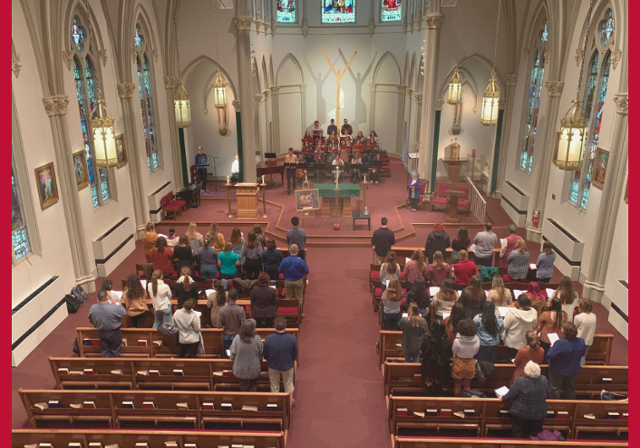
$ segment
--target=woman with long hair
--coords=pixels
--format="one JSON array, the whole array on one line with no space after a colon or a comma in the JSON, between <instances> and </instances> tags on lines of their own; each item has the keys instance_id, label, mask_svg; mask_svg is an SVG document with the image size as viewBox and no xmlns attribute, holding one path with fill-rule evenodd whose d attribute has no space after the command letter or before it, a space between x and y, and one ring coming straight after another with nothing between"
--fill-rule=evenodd
<instances>
[{"instance_id":1,"label":"woman with long hair","mask_svg":"<svg viewBox=\"0 0 640 448\"><path fill-rule=\"evenodd\" d=\"M174 268L173 260L174 254L174 249L167 247L167 241L165 237L159 237L156 242L156 247L152 250L151 257L153 266L153 270L160 270L165 277L169 277L173 274Z\"/></svg>"},{"instance_id":2,"label":"woman with long hair","mask_svg":"<svg viewBox=\"0 0 640 448\"><path fill-rule=\"evenodd\" d=\"M526 242L523 238L517 241L514 249L507 258L508 262L508 267L507 271L510 281L524 281L528 275L529 267L530 255L526 248Z\"/></svg>"},{"instance_id":3,"label":"woman with long hair","mask_svg":"<svg viewBox=\"0 0 640 448\"><path fill-rule=\"evenodd\" d=\"M446 253L446 249L450 246L450 240L449 236L446 231L443 223L435 223L433 230L429 234L426 241L425 246L425 254L428 258L430 264L433 263L433 258L436 251L440 251L442 254Z\"/></svg>"},{"instance_id":4,"label":"woman with long hair","mask_svg":"<svg viewBox=\"0 0 640 448\"><path fill-rule=\"evenodd\" d=\"M482 312L483 307L486 300L486 294L481 285L480 277L477 275L472 277L468 286L463 290L459 300L465 307L466 317L472 319L478 314Z\"/></svg>"},{"instance_id":5,"label":"woman with long hair","mask_svg":"<svg viewBox=\"0 0 640 448\"><path fill-rule=\"evenodd\" d=\"M457 328L460 321L466 319L465 310L465 306L458 302L451 308L451 314L444 319L445 328L450 340L452 345L455 340L458 328Z\"/></svg>"},{"instance_id":6,"label":"woman with long hair","mask_svg":"<svg viewBox=\"0 0 640 448\"><path fill-rule=\"evenodd\" d=\"M153 271L151 281L151 286L148 290L148 294L152 301L155 320L152 328L157 328L161 326L170 326L172 314L171 311L171 303L172 293L170 287L163 282L163 274L161 270L158 269Z\"/></svg>"},{"instance_id":7,"label":"woman with long hair","mask_svg":"<svg viewBox=\"0 0 640 448\"><path fill-rule=\"evenodd\" d=\"M402 317L398 324L398 328L403 332L402 339L402 347L404 351L405 363L418 363L420 356L420 349L423 336L427 333L428 327L426 320L421 316L417 303L410 303L408 310L408 317Z\"/></svg>"},{"instance_id":8,"label":"woman with long hair","mask_svg":"<svg viewBox=\"0 0 640 448\"><path fill-rule=\"evenodd\" d=\"M450 366L452 355L451 343L442 320L436 319L431 326L430 330L427 335L423 338L421 349L422 355L422 363L421 370L422 378L427 388L427 395L442 395L442 384L447 382L451 379Z\"/></svg>"},{"instance_id":9,"label":"woman with long hair","mask_svg":"<svg viewBox=\"0 0 640 448\"><path fill-rule=\"evenodd\" d=\"M411 256L411 260L406 263L404 270L404 274L405 280L407 284L407 289L410 289L417 278L426 279L428 275L428 271L425 258L424 252L421 250L415 250Z\"/></svg>"},{"instance_id":10,"label":"woman with long hair","mask_svg":"<svg viewBox=\"0 0 640 448\"><path fill-rule=\"evenodd\" d=\"M536 331L540 336L540 343L544 350L545 358L547 353L551 346L549 334L555 333L557 335L558 339L563 337L562 330L562 324L567 321L567 315L562 309L561 303L559 299L555 298L550 301L548 310L543 312L540 316Z\"/></svg>"},{"instance_id":11,"label":"woman with long hair","mask_svg":"<svg viewBox=\"0 0 640 448\"><path fill-rule=\"evenodd\" d=\"M395 277L390 280L389 285L385 290L382 296L382 320L384 324L384 330L391 331L398 331L398 323L401 318L401 301L403 297L403 293L400 280L396 277Z\"/></svg>"},{"instance_id":12,"label":"woman with long hair","mask_svg":"<svg viewBox=\"0 0 640 448\"><path fill-rule=\"evenodd\" d=\"M258 328L273 328L273 322L276 315L276 306L277 298L275 289L270 287L270 279L267 273L261 271L258 277L258 283L251 292L250 299L252 307L252 315L256 320Z\"/></svg>"},{"instance_id":13,"label":"woman with long hair","mask_svg":"<svg viewBox=\"0 0 640 448\"><path fill-rule=\"evenodd\" d=\"M443 253L440 251L436 251L433 255L433 262L428 266L427 271L428 271L427 276L428 281L431 286L440 287L443 281L444 280L452 277L452 271L451 266L447 263L445 263Z\"/></svg>"},{"instance_id":14,"label":"woman with long hair","mask_svg":"<svg viewBox=\"0 0 640 448\"><path fill-rule=\"evenodd\" d=\"M487 361L495 364L497 351L500 340L500 334L503 332L504 324L502 320L496 317L496 308L493 302L488 301L484 304L482 313L475 316L473 320L477 326L478 330L477 334L480 341L480 347L475 359L479 361Z\"/></svg>"},{"instance_id":15,"label":"woman with long hair","mask_svg":"<svg viewBox=\"0 0 640 448\"><path fill-rule=\"evenodd\" d=\"M274 239L271 238L267 240L266 249L262 254L262 261L264 268L265 272L269 275L271 281L276 281L279 277L278 269L284 257L280 249L276 248L276 243Z\"/></svg>"},{"instance_id":16,"label":"woman with long hair","mask_svg":"<svg viewBox=\"0 0 640 448\"><path fill-rule=\"evenodd\" d=\"M365 137L364 136L362 131L359 131L355 139L354 140L354 144L355 142L363 144L366 143L367 138Z\"/></svg>"},{"instance_id":17,"label":"woman with long hair","mask_svg":"<svg viewBox=\"0 0 640 448\"><path fill-rule=\"evenodd\" d=\"M257 391L257 380L260 376L261 370L261 361L263 354L263 345L261 339L256 333L256 321L253 319L246 319L242 325L240 333L234 338L230 348L230 358L233 362L233 375L240 380L240 391Z\"/></svg>"},{"instance_id":18,"label":"woman with long hair","mask_svg":"<svg viewBox=\"0 0 640 448\"><path fill-rule=\"evenodd\" d=\"M380 140L375 130L371 130L370 133L368 140L370 141L368 142L375 145L379 148Z\"/></svg>"},{"instance_id":19,"label":"woman with long hair","mask_svg":"<svg viewBox=\"0 0 640 448\"><path fill-rule=\"evenodd\" d=\"M540 365L544 361L545 353L544 349L541 347L536 331L530 331L526 333L526 344L523 348L519 349L513 361L516 368L511 380L511 385L515 383L516 379L523 376L526 376L524 372L524 367L530 360Z\"/></svg>"},{"instance_id":20,"label":"woman with long hair","mask_svg":"<svg viewBox=\"0 0 640 448\"><path fill-rule=\"evenodd\" d=\"M457 326L457 334L452 346L452 352L453 356L451 374L454 379L454 396L458 397L461 396L462 389L470 389L471 380L475 377L475 357L480 347L480 342L477 333L477 326L472 320L467 318L460 321Z\"/></svg>"},{"instance_id":21,"label":"woman with long hair","mask_svg":"<svg viewBox=\"0 0 640 448\"><path fill-rule=\"evenodd\" d=\"M188 237L184 234L180 236L179 243L174 249L174 262L176 266L176 271L180 274L182 267L187 266L192 273L194 270L194 260L195 260L193 251L189 243Z\"/></svg>"},{"instance_id":22,"label":"woman with long hair","mask_svg":"<svg viewBox=\"0 0 640 448\"><path fill-rule=\"evenodd\" d=\"M206 235L210 240L213 247L220 253L224 249L225 243L225 239L223 235L219 231L219 226L216 222L212 222L209 230Z\"/></svg>"},{"instance_id":23,"label":"woman with long hair","mask_svg":"<svg viewBox=\"0 0 640 448\"><path fill-rule=\"evenodd\" d=\"M385 261L381 266L379 276L381 282L381 286L383 293L386 288L387 281L389 281L393 278L399 277L401 272L399 264L396 261L396 253L392 250L387 253Z\"/></svg>"},{"instance_id":24,"label":"woman with long hair","mask_svg":"<svg viewBox=\"0 0 640 448\"><path fill-rule=\"evenodd\" d=\"M217 327L218 316L220 309L226 305L226 292L220 280L215 280L213 284L214 291L208 295L207 300L207 307L211 309L210 313L211 321L213 327Z\"/></svg>"},{"instance_id":25,"label":"woman with long hair","mask_svg":"<svg viewBox=\"0 0 640 448\"><path fill-rule=\"evenodd\" d=\"M470 238L468 234L468 229L465 227L460 227L458 231L458 235L454 239L451 244L452 251L451 254L451 262L454 266L460 260L459 255L459 250L467 250L471 243Z\"/></svg>"},{"instance_id":26,"label":"woman with long hair","mask_svg":"<svg viewBox=\"0 0 640 448\"><path fill-rule=\"evenodd\" d=\"M180 272L180 276L176 282L175 287L175 293L178 299L177 307L178 309L182 308L184 304L187 299L192 298L197 302L198 298L198 290L191 276L191 269L187 266L183 266Z\"/></svg>"},{"instance_id":27,"label":"woman with long hair","mask_svg":"<svg viewBox=\"0 0 640 448\"><path fill-rule=\"evenodd\" d=\"M593 311L593 306L591 300L583 298L579 300L577 307L579 314L575 315L574 322L577 328L577 337L581 338L585 341L586 349L585 355L581 358L581 365L586 364L586 356L593 341L596 328L597 320L596 314Z\"/></svg>"},{"instance_id":28,"label":"woman with long hair","mask_svg":"<svg viewBox=\"0 0 640 448\"><path fill-rule=\"evenodd\" d=\"M135 274L133 274L128 277L128 286L123 292L123 296L128 317L130 318L132 327L140 328L144 328L146 316L149 307L146 304L147 294L141 283L139 277Z\"/></svg>"},{"instance_id":29,"label":"woman with long hair","mask_svg":"<svg viewBox=\"0 0 640 448\"><path fill-rule=\"evenodd\" d=\"M240 265L243 265L245 261L244 257L241 255L243 247L245 243L244 237L243 239L242 233L238 227L234 227L231 236L229 240L232 245L232 251L239 257Z\"/></svg>"},{"instance_id":30,"label":"woman with long hair","mask_svg":"<svg viewBox=\"0 0 640 448\"><path fill-rule=\"evenodd\" d=\"M526 336L527 332L532 331L536 328L537 320L537 311L531 307L531 301L526 295L522 294L517 299L516 305L508 310L504 320L504 326L503 341L510 358L514 358L519 350L526 345Z\"/></svg>"},{"instance_id":31,"label":"woman with long hair","mask_svg":"<svg viewBox=\"0 0 640 448\"><path fill-rule=\"evenodd\" d=\"M552 296L552 298L559 298L562 304L562 308L567 314L567 322L573 322L574 316L574 312L578 299L578 295L575 291L570 277L565 276L561 278L559 287Z\"/></svg>"},{"instance_id":32,"label":"woman with long hair","mask_svg":"<svg viewBox=\"0 0 640 448\"><path fill-rule=\"evenodd\" d=\"M542 251L539 256L536 263L537 270L536 273L536 278L538 282L545 283L549 283L553 275L553 265L556 258L556 254L553 250L553 244L549 241L545 241L542 247Z\"/></svg>"},{"instance_id":33,"label":"woman with long hair","mask_svg":"<svg viewBox=\"0 0 640 448\"><path fill-rule=\"evenodd\" d=\"M252 229L255 234L258 241L264 250L266 246L266 240L263 234L263 232L262 228L259 224L255 224Z\"/></svg>"},{"instance_id":34,"label":"woman with long hair","mask_svg":"<svg viewBox=\"0 0 640 448\"><path fill-rule=\"evenodd\" d=\"M200 275L208 280L212 280L217 278L218 260L218 254L215 248L211 244L209 237L205 237L203 241L204 245L196 252L200 260Z\"/></svg>"},{"instance_id":35,"label":"woman with long hair","mask_svg":"<svg viewBox=\"0 0 640 448\"><path fill-rule=\"evenodd\" d=\"M197 230L197 225L193 222L191 222L188 227L186 234L189 240L189 244L191 247L193 252L196 253L203 245L203 238L201 234Z\"/></svg>"},{"instance_id":36,"label":"woman with long hair","mask_svg":"<svg viewBox=\"0 0 640 448\"><path fill-rule=\"evenodd\" d=\"M248 238L241 250L240 258L245 260L244 263L244 269L248 279L253 280L257 279L262 269L262 258L263 248L258 240L255 232L252 229L248 234Z\"/></svg>"},{"instance_id":37,"label":"woman with long hair","mask_svg":"<svg viewBox=\"0 0 640 448\"><path fill-rule=\"evenodd\" d=\"M403 310L408 311L411 303L415 303L418 307L420 316L426 319L431 304L429 292L428 293L426 282L421 279L417 279L414 283L412 287L408 292L401 306Z\"/></svg>"},{"instance_id":38,"label":"woman with long hair","mask_svg":"<svg viewBox=\"0 0 640 448\"><path fill-rule=\"evenodd\" d=\"M147 222L146 226L142 236L143 244L143 250L145 257L147 263L152 263L152 256L151 254L153 249L156 245L156 242L158 238L158 235L155 228L155 224L152 222Z\"/></svg>"},{"instance_id":39,"label":"woman with long hair","mask_svg":"<svg viewBox=\"0 0 640 448\"><path fill-rule=\"evenodd\" d=\"M508 306L512 305L513 301L512 297L511 290L505 287L504 282L502 276L497 275L492 278L492 286L490 290L487 295L487 300L493 302L496 307L501 307Z\"/></svg>"},{"instance_id":40,"label":"woman with long hair","mask_svg":"<svg viewBox=\"0 0 640 448\"><path fill-rule=\"evenodd\" d=\"M200 339L200 319L197 314L193 311L196 306L196 300L189 298L184 304L184 306L178 309L172 318L171 326L178 329L179 337L179 358L196 358L197 351Z\"/></svg>"},{"instance_id":41,"label":"woman with long hair","mask_svg":"<svg viewBox=\"0 0 640 448\"><path fill-rule=\"evenodd\" d=\"M218 254L218 265L220 269L221 278L229 280L234 278L238 276L238 270L237 268L240 264L238 255L232 251L232 244L229 240L225 245L223 252Z\"/></svg>"},{"instance_id":42,"label":"woman with long hair","mask_svg":"<svg viewBox=\"0 0 640 448\"><path fill-rule=\"evenodd\" d=\"M453 283L452 279L445 279L440 286L440 290L437 292L432 301L432 311L434 314L436 319L443 319L443 313L449 313L450 315L452 309L459 297L457 293L453 288Z\"/></svg>"}]
</instances>

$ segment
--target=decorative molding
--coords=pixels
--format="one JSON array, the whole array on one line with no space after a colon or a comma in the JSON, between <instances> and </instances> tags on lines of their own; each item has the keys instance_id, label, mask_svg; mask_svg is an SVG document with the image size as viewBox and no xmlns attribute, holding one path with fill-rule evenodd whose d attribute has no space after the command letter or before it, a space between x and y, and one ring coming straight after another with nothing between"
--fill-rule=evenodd
<instances>
[{"instance_id":1,"label":"decorative molding","mask_svg":"<svg viewBox=\"0 0 640 448\"><path fill-rule=\"evenodd\" d=\"M299 86L300 90L301 93L305 93L306 91L306 86L307 88L306 84L302 84Z\"/></svg>"},{"instance_id":2,"label":"decorative molding","mask_svg":"<svg viewBox=\"0 0 640 448\"><path fill-rule=\"evenodd\" d=\"M616 105L616 112L620 114L628 115L628 93L619 93L614 96L614 102Z\"/></svg>"},{"instance_id":3,"label":"decorative molding","mask_svg":"<svg viewBox=\"0 0 640 448\"><path fill-rule=\"evenodd\" d=\"M402 24L403 33L406 35L408 30L407 24L405 23Z\"/></svg>"},{"instance_id":4,"label":"decorative molding","mask_svg":"<svg viewBox=\"0 0 640 448\"><path fill-rule=\"evenodd\" d=\"M430 14L425 17L425 21L427 26L427 29L438 29L441 27L444 20L444 15L440 14Z\"/></svg>"},{"instance_id":5,"label":"decorative molding","mask_svg":"<svg viewBox=\"0 0 640 448\"><path fill-rule=\"evenodd\" d=\"M374 36L375 26L373 19L370 19L370 20L367 27L368 31L370 36Z\"/></svg>"},{"instance_id":6,"label":"decorative molding","mask_svg":"<svg viewBox=\"0 0 640 448\"><path fill-rule=\"evenodd\" d=\"M174 76L164 76L164 80L165 88L168 89L174 89L177 87L178 83L178 77Z\"/></svg>"},{"instance_id":7,"label":"decorative molding","mask_svg":"<svg viewBox=\"0 0 640 448\"><path fill-rule=\"evenodd\" d=\"M248 16L237 16L233 18L233 23L238 31L249 31L251 30L252 18Z\"/></svg>"},{"instance_id":8,"label":"decorative molding","mask_svg":"<svg viewBox=\"0 0 640 448\"><path fill-rule=\"evenodd\" d=\"M435 110L443 110L443 106L445 102L446 101L442 98L439 98L435 100Z\"/></svg>"},{"instance_id":9,"label":"decorative molding","mask_svg":"<svg viewBox=\"0 0 640 448\"><path fill-rule=\"evenodd\" d=\"M134 64L137 62L137 51L134 45L133 47L132 45L131 50L131 59Z\"/></svg>"},{"instance_id":10,"label":"decorative molding","mask_svg":"<svg viewBox=\"0 0 640 448\"><path fill-rule=\"evenodd\" d=\"M258 19L254 19L253 21L256 25L256 34L259 35L261 31L260 28L261 23L262 25L262 21Z\"/></svg>"},{"instance_id":11,"label":"decorative molding","mask_svg":"<svg viewBox=\"0 0 640 448\"><path fill-rule=\"evenodd\" d=\"M236 112L241 112L241 104L240 100L234 100L233 99L232 104L234 107Z\"/></svg>"},{"instance_id":12,"label":"decorative molding","mask_svg":"<svg viewBox=\"0 0 640 448\"><path fill-rule=\"evenodd\" d=\"M265 36L268 32L270 27L269 23L265 22L263 23L264 29Z\"/></svg>"},{"instance_id":13,"label":"decorative molding","mask_svg":"<svg viewBox=\"0 0 640 448\"><path fill-rule=\"evenodd\" d=\"M306 19L303 19L302 24L301 31L304 38L305 36L305 39L308 34L308 23Z\"/></svg>"},{"instance_id":14,"label":"decorative molding","mask_svg":"<svg viewBox=\"0 0 640 448\"><path fill-rule=\"evenodd\" d=\"M414 22L411 22L410 25L410 32L413 33L414 29Z\"/></svg>"},{"instance_id":15,"label":"decorative molding","mask_svg":"<svg viewBox=\"0 0 640 448\"><path fill-rule=\"evenodd\" d=\"M276 25L274 24L272 25L271 26L271 32L272 36L274 36L276 32Z\"/></svg>"},{"instance_id":16,"label":"decorative molding","mask_svg":"<svg viewBox=\"0 0 640 448\"><path fill-rule=\"evenodd\" d=\"M106 49L103 49L99 51L99 57L102 63L103 67L106 67L107 59L108 58L107 51Z\"/></svg>"},{"instance_id":17,"label":"decorative molding","mask_svg":"<svg viewBox=\"0 0 640 448\"><path fill-rule=\"evenodd\" d=\"M20 70L21 70L22 64L21 65L19 54L12 54L12 70L15 77L18 78Z\"/></svg>"},{"instance_id":18,"label":"decorative molding","mask_svg":"<svg viewBox=\"0 0 640 448\"><path fill-rule=\"evenodd\" d=\"M499 101L499 110L504 110L506 105L506 98L500 98Z\"/></svg>"},{"instance_id":19,"label":"decorative molding","mask_svg":"<svg viewBox=\"0 0 640 448\"><path fill-rule=\"evenodd\" d=\"M131 83L123 83L121 84L117 84L117 88L119 97L122 99L128 99L133 98L133 94L135 90L135 84Z\"/></svg>"},{"instance_id":20,"label":"decorative molding","mask_svg":"<svg viewBox=\"0 0 640 448\"><path fill-rule=\"evenodd\" d=\"M155 47L153 51L154 62L157 63L159 58L159 53L157 49Z\"/></svg>"},{"instance_id":21,"label":"decorative molding","mask_svg":"<svg viewBox=\"0 0 640 448\"><path fill-rule=\"evenodd\" d=\"M617 67L622 58L622 50L618 49L611 53L611 62L613 70L616 70Z\"/></svg>"},{"instance_id":22,"label":"decorative molding","mask_svg":"<svg viewBox=\"0 0 640 448\"><path fill-rule=\"evenodd\" d=\"M420 104L422 103L423 95L422 93L414 93L413 97L415 102L418 104Z\"/></svg>"},{"instance_id":23,"label":"decorative molding","mask_svg":"<svg viewBox=\"0 0 640 448\"><path fill-rule=\"evenodd\" d=\"M271 88L270 86L271 95L278 95L281 88L280 86L272 86Z\"/></svg>"},{"instance_id":24,"label":"decorative molding","mask_svg":"<svg viewBox=\"0 0 640 448\"><path fill-rule=\"evenodd\" d=\"M399 93L403 95L406 93L407 87L408 86L402 85L396 85L396 87Z\"/></svg>"},{"instance_id":25,"label":"decorative molding","mask_svg":"<svg viewBox=\"0 0 640 448\"><path fill-rule=\"evenodd\" d=\"M545 83L547 90L548 96L553 97L561 97L565 83L564 82L556 81L548 81Z\"/></svg>"},{"instance_id":26,"label":"decorative molding","mask_svg":"<svg viewBox=\"0 0 640 448\"><path fill-rule=\"evenodd\" d=\"M418 31L421 31L422 25L422 21L423 20L419 19L417 21L417 27Z\"/></svg>"},{"instance_id":27,"label":"decorative molding","mask_svg":"<svg viewBox=\"0 0 640 448\"><path fill-rule=\"evenodd\" d=\"M505 77L505 84L508 86L515 86L517 83L518 75L514 73L515 74L506 74Z\"/></svg>"},{"instance_id":28,"label":"decorative molding","mask_svg":"<svg viewBox=\"0 0 640 448\"><path fill-rule=\"evenodd\" d=\"M44 96L42 100L47 114L50 118L57 115L66 115L67 111L67 106L69 102L69 99L67 95L56 95L52 96L45 97Z\"/></svg>"},{"instance_id":29,"label":"decorative molding","mask_svg":"<svg viewBox=\"0 0 640 448\"><path fill-rule=\"evenodd\" d=\"M253 96L253 102L255 106L259 106L262 102L263 101L263 97L262 94L258 94Z\"/></svg>"},{"instance_id":30,"label":"decorative molding","mask_svg":"<svg viewBox=\"0 0 640 448\"><path fill-rule=\"evenodd\" d=\"M574 58L576 62L576 65L579 67L582 61L584 56L584 52L580 49L576 49L575 55Z\"/></svg>"},{"instance_id":31,"label":"decorative molding","mask_svg":"<svg viewBox=\"0 0 640 448\"><path fill-rule=\"evenodd\" d=\"M268 99L270 97L271 93L272 92L268 89L262 92L262 93L264 100Z\"/></svg>"},{"instance_id":32,"label":"decorative molding","mask_svg":"<svg viewBox=\"0 0 640 448\"><path fill-rule=\"evenodd\" d=\"M208 113L208 109L203 109L204 116L205 115L209 114Z\"/></svg>"},{"instance_id":33,"label":"decorative molding","mask_svg":"<svg viewBox=\"0 0 640 448\"><path fill-rule=\"evenodd\" d=\"M68 70L70 71L72 67L73 57L71 53L70 52L62 51L62 58Z\"/></svg>"}]
</instances>

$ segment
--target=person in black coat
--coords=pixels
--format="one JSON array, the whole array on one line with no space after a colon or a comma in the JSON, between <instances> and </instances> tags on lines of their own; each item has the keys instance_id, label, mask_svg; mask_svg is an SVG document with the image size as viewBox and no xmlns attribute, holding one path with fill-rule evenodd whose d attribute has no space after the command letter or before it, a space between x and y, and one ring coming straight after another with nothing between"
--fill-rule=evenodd
<instances>
[{"instance_id":1,"label":"person in black coat","mask_svg":"<svg viewBox=\"0 0 640 448\"><path fill-rule=\"evenodd\" d=\"M442 385L451 379L450 366L452 355L452 349L450 340L446 332L445 326L442 320L436 319L431 326L430 331L424 337L421 347L422 359L421 374L426 387L428 395L435 396L442 395Z\"/></svg>"},{"instance_id":2,"label":"person in black coat","mask_svg":"<svg viewBox=\"0 0 640 448\"><path fill-rule=\"evenodd\" d=\"M446 250L450 245L450 240L449 235L445 232L444 224L440 223L436 223L432 232L428 235L425 246L425 254L428 258L429 264L433 264L433 256L436 251L440 251L444 255L446 254Z\"/></svg>"}]
</instances>

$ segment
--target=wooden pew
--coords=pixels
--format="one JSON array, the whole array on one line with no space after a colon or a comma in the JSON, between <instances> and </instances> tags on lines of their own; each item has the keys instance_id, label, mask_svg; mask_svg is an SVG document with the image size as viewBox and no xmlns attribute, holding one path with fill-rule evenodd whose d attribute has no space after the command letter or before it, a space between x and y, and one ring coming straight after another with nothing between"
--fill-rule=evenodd
<instances>
[{"instance_id":1,"label":"wooden pew","mask_svg":"<svg viewBox=\"0 0 640 448\"><path fill-rule=\"evenodd\" d=\"M581 370L575 381L576 394L581 398L599 399L602 389L627 394L629 389L628 380L628 366L605 366L585 365ZM403 363L385 362L383 371L385 395L404 396L419 396L424 394L424 385L420 376L421 370L421 363ZM488 396L493 396L495 390L503 386L509 387L515 368L514 364L495 364L495 370L484 382L472 381L472 388L483 392ZM548 365L542 365L542 375L548 376ZM453 391L453 380L443 386ZM608 384L602 384L602 378L611 378L612 382Z\"/></svg>"},{"instance_id":2,"label":"wooden pew","mask_svg":"<svg viewBox=\"0 0 640 448\"><path fill-rule=\"evenodd\" d=\"M395 246L391 248L396 254L396 260L405 260L405 258L410 258L415 250L419 249L424 251L424 247L397 247ZM493 260L492 267L500 267L500 248L494 248L493 253ZM444 254L445 262L451 263L451 254L452 250L451 248L447 248ZM475 261L475 256L474 252L468 251L469 258L471 261ZM374 262L375 260L375 253L372 249L373 257Z\"/></svg>"},{"instance_id":3,"label":"wooden pew","mask_svg":"<svg viewBox=\"0 0 640 448\"><path fill-rule=\"evenodd\" d=\"M179 350L174 338L166 335L156 329L150 328L122 328L123 338L122 357L134 357L138 358L147 357L176 357ZM100 357L101 353L98 330L92 327L77 327L76 332L80 357ZM197 357L214 358L221 358L225 356L223 337L223 329L207 328L200 331L204 342L205 354ZM275 332L275 329L257 328L256 332L263 341L269 335ZM298 329L292 328L287 328L287 332L295 336L298 341L298 352L300 351ZM84 345L84 339L88 339L91 345Z\"/></svg>"},{"instance_id":4,"label":"wooden pew","mask_svg":"<svg viewBox=\"0 0 640 448\"><path fill-rule=\"evenodd\" d=\"M401 345L402 331L391 331L381 330L378 346L379 364L381 369L383 363L391 358L397 358L404 361L404 353ZM587 363L590 364L608 365L610 360L613 342L613 335L607 334L595 334L593 344L587 355ZM498 360L502 359L500 353L504 348L501 344L498 348Z\"/></svg>"},{"instance_id":5,"label":"wooden pew","mask_svg":"<svg viewBox=\"0 0 640 448\"><path fill-rule=\"evenodd\" d=\"M389 396L389 429L393 435L450 435L458 437L462 435L473 437L489 437L498 434L509 434L511 430L511 422L507 412L512 404L495 398L477 399L462 398L400 397ZM607 418L607 412L628 413L628 403L617 401L546 400L548 411L555 411L555 418L545 418L544 429L561 431L566 438L577 438L583 433L604 434L603 440L624 437L628 435L628 420L613 420ZM429 409L437 410L437 415L421 417L414 414L414 412L425 412ZM457 417L452 413L473 410L473 415L468 415L464 418ZM556 417L559 411L568 412L568 417L563 419ZM407 409L407 416L398 415L398 409ZM452 411L451 416L441 415L444 408ZM594 419L583 418L587 414L594 414Z\"/></svg>"},{"instance_id":6,"label":"wooden pew","mask_svg":"<svg viewBox=\"0 0 640 448\"><path fill-rule=\"evenodd\" d=\"M606 441L597 441L592 442L583 440L579 441L542 442L523 439L506 439L502 438L498 439L480 438L444 438L440 437L436 438L425 437L395 436L392 442L394 448L488 448L521 447L525 448L532 447L555 448L621 448L629 446L628 442Z\"/></svg>"},{"instance_id":7,"label":"wooden pew","mask_svg":"<svg viewBox=\"0 0 640 448\"><path fill-rule=\"evenodd\" d=\"M215 391L240 390L239 381L232 373L226 374L222 371L232 371L233 361L226 359L194 359L160 358L64 358L50 357L49 361L56 383L56 388L67 390L73 389L142 390L208 390ZM261 376L258 381L258 391L270 392L267 363L263 360ZM84 374L75 373L67 374L64 368L71 372L88 372ZM151 373L152 370L157 370L159 374ZM294 364L294 385L296 368ZM121 374L112 372L120 370ZM183 370L181 374L175 370ZM282 383L281 390L285 390ZM146 372L146 375L138 372Z\"/></svg>"},{"instance_id":8,"label":"wooden pew","mask_svg":"<svg viewBox=\"0 0 640 448\"><path fill-rule=\"evenodd\" d=\"M19 394L26 410L29 424L34 428L42 427L62 429L80 427L123 429L166 429L257 430L286 431L289 426L291 406L291 393L231 392L143 391L118 391L82 390L78 391L56 390L27 390L19 389ZM60 407L41 410L34 404L43 403L50 403L50 400L59 400ZM232 403L233 410L221 410L222 403ZM154 402L155 409L144 408L143 402ZM126 400L134 403L134 409L123 407ZM256 406L258 411L242 410L244 406ZM214 410L204 409L204 403L213 403ZM267 404L276 404L276 410L271 411L267 410ZM83 408L77 409L70 407L71 404L84 404ZM188 404L188 409L178 409L178 403ZM89 402L94 403L95 408L90 408Z\"/></svg>"},{"instance_id":9,"label":"wooden pew","mask_svg":"<svg viewBox=\"0 0 640 448\"><path fill-rule=\"evenodd\" d=\"M68 447L71 442L80 442L82 447L87 447L90 442L100 442L104 446L117 444L121 448L133 448L138 443L147 443L151 448L171 446L164 442L177 442L176 447L183 447L190 442L200 448L223 446L229 446L236 444L258 448L285 448L285 431L265 431L259 432L237 431L209 431L205 432L179 431L104 430L81 429L67 430L12 429L11 448L22 448L27 445L45 443L49 443L54 447Z\"/></svg>"}]
</instances>

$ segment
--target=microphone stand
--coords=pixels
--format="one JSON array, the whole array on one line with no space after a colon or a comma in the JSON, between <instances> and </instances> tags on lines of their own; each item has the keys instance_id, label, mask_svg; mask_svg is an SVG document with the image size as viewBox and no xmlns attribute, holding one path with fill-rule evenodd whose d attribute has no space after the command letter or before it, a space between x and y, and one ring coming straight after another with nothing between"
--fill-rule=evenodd
<instances>
[{"instance_id":1,"label":"microphone stand","mask_svg":"<svg viewBox=\"0 0 640 448\"><path fill-rule=\"evenodd\" d=\"M214 174L214 185L215 191L217 194L218 190L217 177L217 172L216 159L220 157L218 156L209 156L207 157L213 158Z\"/></svg>"}]
</instances>

